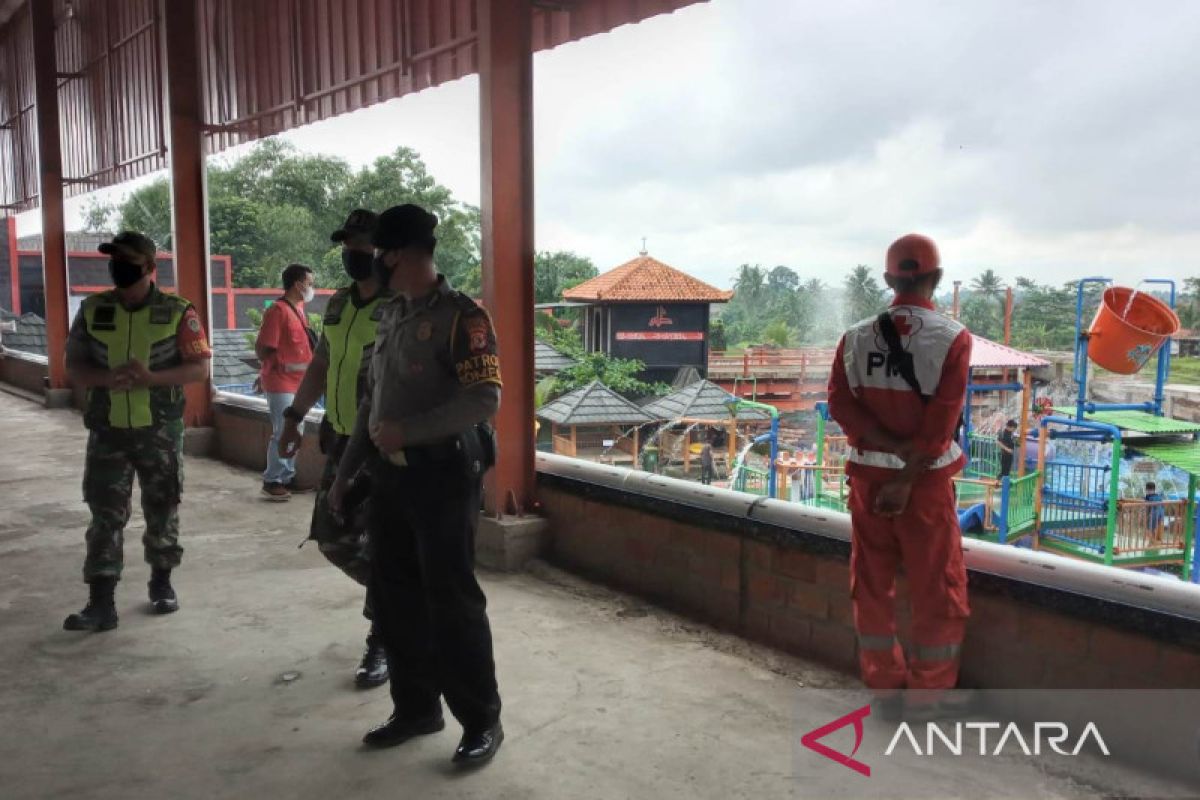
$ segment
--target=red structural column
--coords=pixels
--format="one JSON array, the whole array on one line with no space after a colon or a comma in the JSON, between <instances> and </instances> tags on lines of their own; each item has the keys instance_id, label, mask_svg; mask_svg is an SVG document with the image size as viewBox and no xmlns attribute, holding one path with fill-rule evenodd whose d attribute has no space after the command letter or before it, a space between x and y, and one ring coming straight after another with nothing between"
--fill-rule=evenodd
<instances>
[{"instance_id":1,"label":"red structural column","mask_svg":"<svg viewBox=\"0 0 1200 800\"><path fill-rule=\"evenodd\" d=\"M64 199L58 100L58 86L53 2L30 2L40 183L39 201L42 219L42 249L46 319L46 334L50 389L66 388L65 347L69 324L67 266L65 239Z\"/></svg>"},{"instance_id":2,"label":"red structural column","mask_svg":"<svg viewBox=\"0 0 1200 800\"><path fill-rule=\"evenodd\" d=\"M503 398L497 420L499 443L498 465L489 479L486 504L489 513L513 513L531 507L535 490L533 285L534 223L531 0L477 0L480 78L483 283L484 300L496 327L504 381Z\"/></svg>"},{"instance_id":3,"label":"red structural column","mask_svg":"<svg viewBox=\"0 0 1200 800\"><path fill-rule=\"evenodd\" d=\"M162 0L161 8L164 32L167 94L168 98L170 171L172 192L174 249L177 292L194 304L210 337L212 328L203 129L203 111L199 61L197 0ZM187 387L186 423L191 426L203 426L211 423L211 381Z\"/></svg>"}]
</instances>

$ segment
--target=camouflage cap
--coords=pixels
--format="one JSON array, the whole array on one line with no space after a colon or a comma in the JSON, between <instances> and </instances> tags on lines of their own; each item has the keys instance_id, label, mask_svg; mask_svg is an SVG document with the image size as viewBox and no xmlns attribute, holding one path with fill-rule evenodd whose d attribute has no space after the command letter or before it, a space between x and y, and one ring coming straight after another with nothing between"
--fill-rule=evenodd
<instances>
[{"instance_id":1,"label":"camouflage cap","mask_svg":"<svg viewBox=\"0 0 1200 800\"><path fill-rule=\"evenodd\" d=\"M379 217L372 211L365 209L354 209L348 216L342 227L332 233L330 238L332 242L339 243L355 236L362 235L371 236L375 231Z\"/></svg>"},{"instance_id":2,"label":"camouflage cap","mask_svg":"<svg viewBox=\"0 0 1200 800\"><path fill-rule=\"evenodd\" d=\"M98 252L109 255L125 255L132 254L143 255L153 262L157 253L157 247L154 241L143 234L132 231L124 231L114 236L110 242L103 243L98 246Z\"/></svg>"}]
</instances>

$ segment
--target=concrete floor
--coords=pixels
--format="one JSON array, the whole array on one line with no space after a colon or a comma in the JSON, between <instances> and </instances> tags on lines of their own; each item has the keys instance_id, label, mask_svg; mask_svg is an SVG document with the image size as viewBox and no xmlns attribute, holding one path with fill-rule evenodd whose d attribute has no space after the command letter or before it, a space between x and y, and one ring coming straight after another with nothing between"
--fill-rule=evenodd
<instances>
[{"instance_id":1,"label":"concrete floor","mask_svg":"<svg viewBox=\"0 0 1200 800\"><path fill-rule=\"evenodd\" d=\"M452 722L444 733L385 752L363 751L359 737L391 711L386 690L354 691L350 679L362 645L361 590L324 562L314 546L296 549L305 534L312 496L275 506L258 500L256 475L205 459L188 461L183 520L184 567L176 574L183 610L168 618L144 613L147 566L141 561L139 515L128 529L127 572L118 594L121 627L104 635L64 633L60 621L86 597L79 573L88 514L78 495L85 437L78 415L47 410L0 392L0 729L0 798L381 798L600 798L971 797L1089 797L1119 792L1129 776L1077 765L1068 770L1015 764L1002 772L966 758L871 782L796 747L801 733L848 710L807 687L854 688L848 677L719 634L543 566L523 575L486 574L508 738L495 763L476 774L456 774L447 763L460 731ZM1180 796L1165 784L1161 796Z\"/></svg>"}]
</instances>

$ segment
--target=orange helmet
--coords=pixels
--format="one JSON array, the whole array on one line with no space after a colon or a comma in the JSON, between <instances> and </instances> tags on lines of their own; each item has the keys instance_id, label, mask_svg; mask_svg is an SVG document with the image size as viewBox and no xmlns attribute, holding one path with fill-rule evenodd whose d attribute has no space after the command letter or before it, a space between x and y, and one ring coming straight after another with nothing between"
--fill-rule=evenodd
<instances>
[{"instance_id":1,"label":"orange helmet","mask_svg":"<svg viewBox=\"0 0 1200 800\"><path fill-rule=\"evenodd\" d=\"M898 277L919 277L939 269L940 261L938 250L932 239L921 234L911 233L896 240L888 249L886 259L886 273Z\"/></svg>"}]
</instances>

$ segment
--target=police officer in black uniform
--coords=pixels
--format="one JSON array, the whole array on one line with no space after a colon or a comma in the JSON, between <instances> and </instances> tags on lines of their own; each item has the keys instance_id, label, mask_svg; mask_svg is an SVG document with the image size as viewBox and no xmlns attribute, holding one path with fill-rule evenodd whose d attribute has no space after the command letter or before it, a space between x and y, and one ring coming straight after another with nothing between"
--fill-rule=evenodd
<instances>
[{"instance_id":1,"label":"police officer in black uniform","mask_svg":"<svg viewBox=\"0 0 1200 800\"><path fill-rule=\"evenodd\" d=\"M486 599L474 575L474 542L480 506L483 474L494 461L494 438L487 423L499 406L501 383L494 331L487 313L469 297L454 290L433 266L437 217L413 204L390 208L381 215L373 238L381 284L397 293L384 307L371 360L369 383L357 416L355 429L329 494L332 507L342 508L351 481L364 462L372 477L370 537L373 545L371 587L377 624L387 650L394 711L388 721L365 734L367 746L388 747L443 729L442 695L465 732L452 760L463 765L486 763L504 740Z\"/></svg>"}]
</instances>

